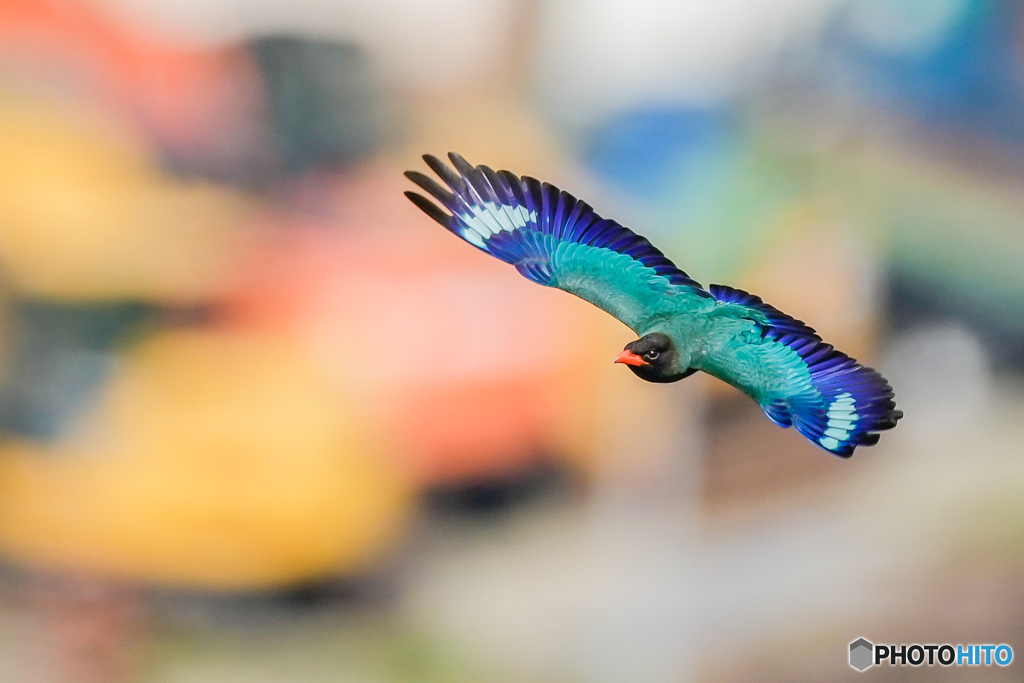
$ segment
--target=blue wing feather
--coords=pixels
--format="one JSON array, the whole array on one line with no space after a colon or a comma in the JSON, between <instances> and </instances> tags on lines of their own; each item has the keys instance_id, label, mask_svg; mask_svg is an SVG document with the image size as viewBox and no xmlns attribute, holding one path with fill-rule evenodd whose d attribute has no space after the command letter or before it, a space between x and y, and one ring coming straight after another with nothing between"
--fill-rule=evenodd
<instances>
[{"instance_id":1,"label":"blue wing feather","mask_svg":"<svg viewBox=\"0 0 1024 683\"><path fill-rule=\"evenodd\" d=\"M740 388L758 400L770 420L782 427L791 426L818 446L843 457L849 457L858 445L872 445L879 440L879 431L894 427L903 414L896 409L892 387L878 372L861 364L823 341L813 328L764 302L761 298L744 291L720 285L710 285L709 291L719 304L718 315L741 318L756 324L754 336L737 336L735 344L723 347L708 362L707 370Z\"/></svg>"},{"instance_id":2,"label":"blue wing feather","mask_svg":"<svg viewBox=\"0 0 1024 683\"><path fill-rule=\"evenodd\" d=\"M430 155L423 156L428 164L450 188L450 192L428 177L414 171L406 172L407 177L426 191L454 215L455 232L474 229L478 226L484 226L495 235L508 230L510 222L524 233L532 231L553 236L556 240L569 241L626 254L676 285L693 288L700 296L708 296L698 283L677 267L647 240L612 220L600 218L587 203L551 185L527 176L520 178L506 171L496 172L485 166L473 167L460 156L454 153L449 155L459 173L454 172L446 165ZM488 242L487 250L495 256L514 263L517 239L505 241L502 249ZM447 220L443 225L452 231L454 225ZM491 235L480 235L487 241ZM523 226L523 216L528 218Z\"/></svg>"},{"instance_id":3,"label":"blue wing feather","mask_svg":"<svg viewBox=\"0 0 1024 683\"><path fill-rule=\"evenodd\" d=\"M759 297L739 289L721 285L711 284L708 289L711 295L717 300L724 303L734 303L751 309L764 318L763 322L780 332L792 334L820 340L820 337L815 330L802 321L796 319L786 314L766 303Z\"/></svg>"},{"instance_id":4,"label":"blue wing feather","mask_svg":"<svg viewBox=\"0 0 1024 683\"><path fill-rule=\"evenodd\" d=\"M562 288L601 307L635 329L662 306L667 294L675 307L683 297L711 300L711 295L644 238L612 220L601 218L588 204L550 184L481 166L474 167L455 153L448 154L455 170L429 154L423 158L445 185L412 170L405 175L440 204L440 208L425 197L414 192L405 193L414 204L447 229L482 250L514 266L525 277L540 284ZM565 249L570 244L581 248Z\"/></svg>"},{"instance_id":5,"label":"blue wing feather","mask_svg":"<svg viewBox=\"0 0 1024 683\"><path fill-rule=\"evenodd\" d=\"M779 387L762 405L768 417L781 426L793 426L804 436L819 446L840 456L849 457L858 445L874 445L879 439L879 431L892 428L904 414L896 408L893 389L882 375L820 340L772 328L765 331L764 343L784 345L799 357L798 376L794 378L793 387L800 387L794 394L789 386Z\"/></svg>"}]
</instances>

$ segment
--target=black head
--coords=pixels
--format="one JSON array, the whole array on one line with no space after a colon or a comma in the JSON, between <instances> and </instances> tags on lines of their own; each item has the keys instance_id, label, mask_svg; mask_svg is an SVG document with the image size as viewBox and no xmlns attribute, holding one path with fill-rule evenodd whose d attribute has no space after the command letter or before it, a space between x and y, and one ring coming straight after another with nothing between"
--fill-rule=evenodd
<instances>
[{"instance_id":1,"label":"black head","mask_svg":"<svg viewBox=\"0 0 1024 683\"><path fill-rule=\"evenodd\" d=\"M678 368L678 352L670 337L662 333L651 333L627 345L621 354L617 357L616 362L628 365L631 371L639 377L649 382L666 383L678 381L692 374L695 370L687 368Z\"/></svg>"}]
</instances>

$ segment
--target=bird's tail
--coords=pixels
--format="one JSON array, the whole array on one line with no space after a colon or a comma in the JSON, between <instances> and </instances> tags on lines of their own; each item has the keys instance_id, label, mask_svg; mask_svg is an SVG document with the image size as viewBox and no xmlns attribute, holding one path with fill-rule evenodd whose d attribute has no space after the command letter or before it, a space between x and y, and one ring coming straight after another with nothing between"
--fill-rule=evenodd
<instances>
[{"instance_id":1,"label":"bird's tail","mask_svg":"<svg viewBox=\"0 0 1024 683\"><path fill-rule=\"evenodd\" d=\"M783 426L792 425L804 436L819 446L842 457L849 457L858 445L874 445L879 439L879 431L892 428L903 415L902 411L896 409L893 390L886 379L874 369L864 366L820 340L792 335L780 335L778 340L796 351L807 365L811 386L817 391L810 391L781 403L774 403L763 406L770 419Z\"/></svg>"}]
</instances>

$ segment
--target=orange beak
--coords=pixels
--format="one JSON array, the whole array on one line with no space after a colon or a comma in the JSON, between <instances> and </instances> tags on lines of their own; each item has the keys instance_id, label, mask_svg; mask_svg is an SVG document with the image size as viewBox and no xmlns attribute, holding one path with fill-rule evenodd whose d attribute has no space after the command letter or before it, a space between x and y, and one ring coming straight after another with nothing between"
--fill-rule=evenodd
<instances>
[{"instance_id":1,"label":"orange beak","mask_svg":"<svg viewBox=\"0 0 1024 683\"><path fill-rule=\"evenodd\" d=\"M623 350L615 360L615 363L621 363L633 366L641 366L646 365L646 362L639 356L628 350Z\"/></svg>"}]
</instances>

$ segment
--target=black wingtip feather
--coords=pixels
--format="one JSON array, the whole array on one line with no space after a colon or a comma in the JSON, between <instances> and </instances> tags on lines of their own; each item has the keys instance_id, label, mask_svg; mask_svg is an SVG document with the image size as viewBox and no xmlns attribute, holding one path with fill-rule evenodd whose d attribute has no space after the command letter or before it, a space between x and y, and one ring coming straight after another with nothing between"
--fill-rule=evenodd
<instances>
[{"instance_id":1,"label":"black wingtip feather","mask_svg":"<svg viewBox=\"0 0 1024 683\"><path fill-rule=\"evenodd\" d=\"M431 218L447 229L454 231L456 226L452 217L444 212L435 204L425 197L413 191L405 191L404 194L409 200Z\"/></svg>"},{"instance_id":2,"label":"black wingtip feather","mask_svg":"<svg viewBox=\"0 0 1024 683\"><path fill-rule=\"evenodd\" d=\"M475 185L474 180L479 173L477 169L456 152L449 152L448 157L454 166L456 171L464 178L469 181L469 185Z\"/></svg>"},{"instance_id":3,"label":"black wingtip feather","mask_svg":"<svg viewBox=\"0 0 1024 683\"><path fill-rule=\"evenodd\" d=\"M454 211L458 203L455 195L444 188L431 178L416 171L410 170L403 173L406 177L440 202L450 211Z\"/></svg>"},{"instance_id":4,"label":"black wingtip feather","mask_svg":"<svg viewBox=\"0 0 1024 683\"><path fill-rule=\"evenodd\" d=\"M497 200L491 187L484 173L480 167L475 167L470 164L460 155L454 152L449 152L449 158L455 166L457 171L467 180L470 186L476 194L478 199L487 202L496 202Z\"/></svg>"},{"instance_id":5,"label":"black wingtip feather","mask_svg":"<svg viewBox=\"0 0 1024 683\"><path fill-rule=\"evenodd\" d=\"M457 192L461 191L465 186L464 182L461 176L452 170L449 166L433 155L425 154L423 158L428 167L436 174L450 187Z\"/></svg>"},{"instance_id":6,"label":"black wingtip feather","mask_svg":"<svg viewBox=\"0 0 1024 683\"><path fill-rule=\"evenodd\" d=\"M875 431L870 433L867 433L861 436L857 445L866 446L872 446L878 443L881 435ZM880 427L884 429L889 427ZM850 454L852 457L852 450Z\"/></svg>"},{"instance_id":7,"label":"black wingtip feather","mask_svg":"<svg viewBox=\"0 0 1024 683\"><path fill-rule=\"evenodd\" d=\"M457 170L463 173L471 173L475 168L459 154L451 150L447 155L449 159L453 164Z\"/></svg>"}]
</instances>

